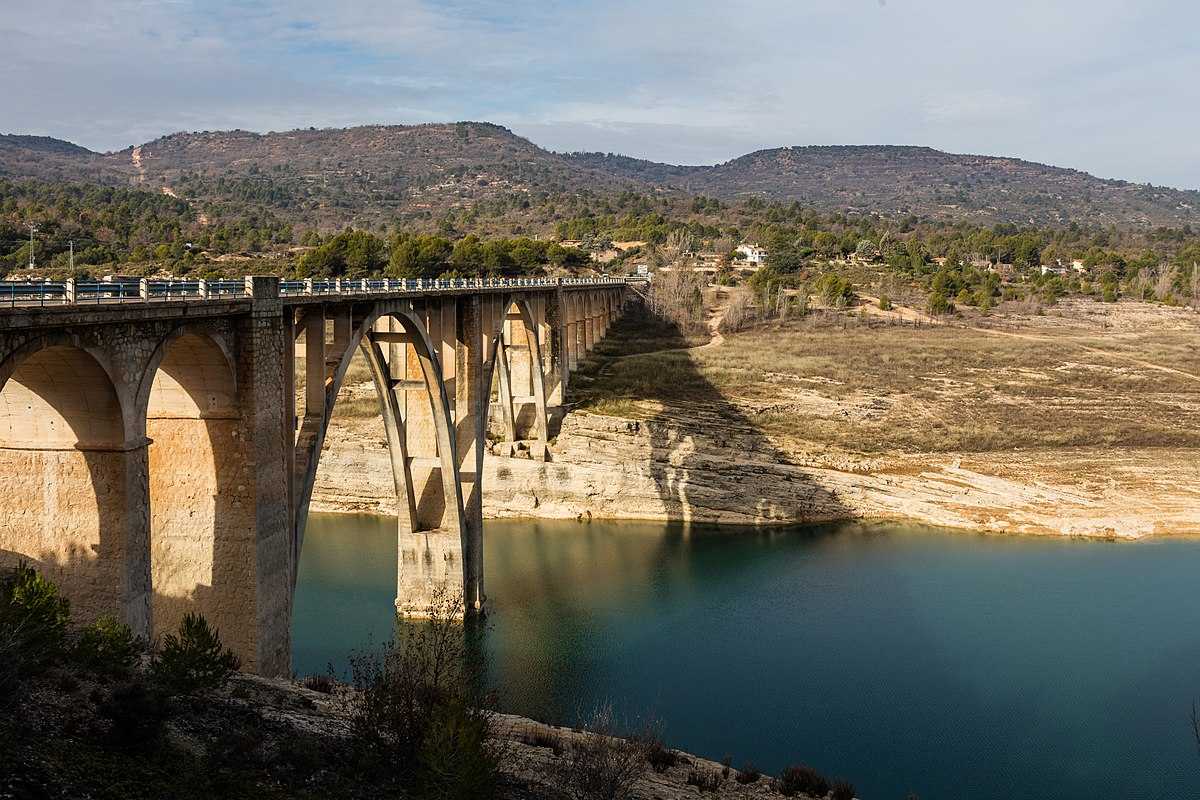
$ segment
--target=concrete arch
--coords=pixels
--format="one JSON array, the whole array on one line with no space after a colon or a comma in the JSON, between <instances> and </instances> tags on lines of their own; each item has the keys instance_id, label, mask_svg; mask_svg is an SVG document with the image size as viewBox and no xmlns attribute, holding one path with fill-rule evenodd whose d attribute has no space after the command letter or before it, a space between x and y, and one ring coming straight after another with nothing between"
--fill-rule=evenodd
<instances>
[{"instance_id":1,"label":"concrete arch","mask_svg":"<svg viewBox=\"0 0 1200 800\"><path fill-rule=\"evenodd\" d=\"M250 665L256 660L255 632L244 608L253 606L255 594L255 531L253 465L239 404L236 374L222 337L202 327L182 326L164 337L148 363L139 388L140 415L148 442L149 559L152 633L159 634L175 629L186 612L199 611L220 631L224 641Z\"/></svg>"},{"instance_id":2,"label":"concrete arch","mask_svg":"<svg viewBox=\"0 0 1200 800\"><path fill-rule=\"evenodd\" d=\"M540 457L544 457L548 441L548 420L546 380L541 350L540 331L527 300L523 297L515 295L506 295L502 302L502 311L495 327L488 335L487 353L483 377L484 387L490 389L498 369L500 382L500 400L507 440L513 443L518 435L516 399L513 391L510 359L507 352L509 346L504 340L505 324L510 321L519 321L523 327L534 409L534 437L537 442ZM510 313L515 306L519 318L511 319Z\"/></svg>"},{"instance_id":3,"label":"concrete arch","mask_svg":"<svg viewBox=\"0 0 1200 800\"><path fill-rule=\"evenodd\" d=\"M130 417L103 351L83 344L78 337L68 334L55 334L35 338L13 351L0 365L0 447L35 449L114 449L138 443L138 438L130 435Z\"/></svg>"},{"instance_id":4,"label":"concrete arch","mask_svg":"<svg viewBox=\"0 0 1200 800\"><path fill-rule=\"evenodd\" d=\"M466 534L464 505L454 427L451 418L450 405L438 352L423 322L410 304L375 304L364 314L352 320L344 340L334 342L337 349L323 360L334 368L324 377L325 400L320 414L306 413L298 436L296 461L295 552L298 559L324 438L336 401L354 352L394 335L413 348L420 367L434 425L442 490L445 502L442 528L457 532L465 540ZM403 430L404 422L394 401L385 396L392 391L390 372L386 377L382 373L383 358L380 350L368 348L365 352L373 371L381 370L375 381L382 408L391 419L389 442ZM413 486L408 453L398 447L392 453L394 476L398 489L405 491L397 500L404 502ZM391 318L404 328L401 332L376 331L379 321ZM414 532L417 528L414 514L405 515Z\"/></svg>"},{"instance_id":5,"label":"concrete arch","mask_svg":"<svg viewBox=\"0 0 1200 800\"><path fill-rule=\"evenodd\" d=\"M143 514L137 477L144 462L143 438L127 436L128 408L102 354L80 344L78 338L66 333L35 338L14 351L0 367L0 494L8 498L4 523L0 530L0 563L28 559L57 583L71 601L76 619L86 621L107 613L117 613L139 633L146 632L148 611L143 543Z\"/></svg>"},{"instance_id":6,"label":"concrete arch","mask_svg":"<svg viewBox=\"0 0 1200 800\"><path fill-rule=\"evenodd\" d=\"M176 413L201 416L211 414L224 415L235 413L238 405L236 360L226 336L222 332L203 325L180 325L163 337L145 364L135 398L134 419L138 422L145 420L153 392L158 391L156 403L163 414L170 405L174 407ZM211 394L211 389L221 388L220 395ZM163 392L171 393L175 400L169 400Z\"/></svg>"}]
</instances>

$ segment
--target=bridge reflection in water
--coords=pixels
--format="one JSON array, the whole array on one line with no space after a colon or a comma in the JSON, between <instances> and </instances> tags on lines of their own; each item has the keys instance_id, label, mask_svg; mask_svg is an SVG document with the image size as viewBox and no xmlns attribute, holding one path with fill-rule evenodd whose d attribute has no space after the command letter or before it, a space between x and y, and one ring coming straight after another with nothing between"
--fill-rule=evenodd
<instances>
[{"instance_id":1,"label":"bridge reflection in water","mask_svg":"<svg viewBox=\"0 0 1200 800\"><path fill-rule=\"evenodd\" d=\"M547 279L285 282L273 277L247 277L241 284L140 281L137 286L90 284L0 284L0 406L0 567L25 558L62 585L83 620L114 612L142 636L168 629L188 610L199 610L217 625L248 667L269 675L290 672L290 625L298 557L324 438L351 357L361 351L371 369L385 427L399 506L397 608L419 614L438 585L461 586L468 611L484 605L481 478L488 416L495 396L506 440L544 459L551 423L561 406L571 371L603 336L628 299L625 279Z\"/></svg>"}]
</instances>

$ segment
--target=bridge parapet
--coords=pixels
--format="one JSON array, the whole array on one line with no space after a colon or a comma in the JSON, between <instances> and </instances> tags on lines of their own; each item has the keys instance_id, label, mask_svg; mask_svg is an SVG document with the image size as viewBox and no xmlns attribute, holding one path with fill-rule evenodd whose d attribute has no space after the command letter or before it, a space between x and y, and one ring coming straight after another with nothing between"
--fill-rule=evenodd
<instances>
[{"instance_id":1,"label":"bridge parapet","mask_svg":"<svg viewBox=\"0 0 1200 800\"><path fill-rule=\"evenodd\" d=\"M0 281L0 309L33 306L124 304L154 302L177 302L249 299L252 277L241 280L176 279L123 281ZM620 286L645 280L634 277L601 276L597 277L520 278L382 279L282 280L277 283L280 298L295 299L336 296L413 296L417 295L515 291L513 290L584 289L606 286Z\"/></svg>"}]
</instances>

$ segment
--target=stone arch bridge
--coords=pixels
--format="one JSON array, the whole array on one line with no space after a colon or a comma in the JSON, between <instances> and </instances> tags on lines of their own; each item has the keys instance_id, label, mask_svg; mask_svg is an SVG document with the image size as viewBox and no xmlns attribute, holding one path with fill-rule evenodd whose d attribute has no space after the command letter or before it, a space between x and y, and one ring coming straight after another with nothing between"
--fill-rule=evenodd
<instances>
[{"instance_id":1,"label":"stone arch bridge","mask_svg":"<svg viewBox=\"0 0 1200 800\"><path fill-rule=\"evenodd\" d=\"M289 673L292 600L308 508L327 426L353 354L361 352L370 368L383 416L398 501L399 609L420 613L440 583L462 588L468 610L483 606L481 477L489 416L494 415L506 441L545 459L548 432L578 360L595 346L627 300L628 285L622 279L545 279L287 282L257 276L238 283L0 284L0 402L0 567L23 558L59 581L82 619L113 613L145 637L172 628L187 610L199 610L215 623L247 667L268 675Z\"/></svg>"}]
</instances>

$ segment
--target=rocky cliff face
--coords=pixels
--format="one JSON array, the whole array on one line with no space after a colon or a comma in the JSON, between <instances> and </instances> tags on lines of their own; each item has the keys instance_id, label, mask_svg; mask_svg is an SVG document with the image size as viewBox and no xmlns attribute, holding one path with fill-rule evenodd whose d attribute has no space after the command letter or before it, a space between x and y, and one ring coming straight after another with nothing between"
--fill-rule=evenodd
<instances>
[{"instance_id":1,"label":"rocky cliff face","mask_svg":"<svg viewBox=\"0 0 1200 800\"><path fill-rule=\"evenodd\" d=\"M635 420L577 412L566 417L548 463L489 455L485 465L484 512L488 517L639 519L752 524L825 521L848 518L894 519L996 532L1129 538L1200 530L1200 514L1194 503L1195 468L1190 453L1160 450L1079 450L970 455L903 455L880 460L789 451L741 422L698 411L687 419ZM335 427L331 432L312 506L319 510L394 512L390 470L382 440Z\"/></svg>"}]
</instances>

